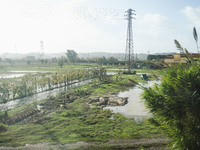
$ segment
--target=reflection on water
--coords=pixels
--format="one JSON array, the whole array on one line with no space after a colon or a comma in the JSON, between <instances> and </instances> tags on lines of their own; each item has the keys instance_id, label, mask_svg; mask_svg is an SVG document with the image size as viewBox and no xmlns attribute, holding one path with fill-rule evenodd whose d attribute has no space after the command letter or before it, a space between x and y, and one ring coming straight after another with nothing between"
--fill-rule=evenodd
<instances>
[{"instance_id":1,"label":"reflection on water","mask_svg":"<svg viewBox=\"0 0 200 150\"><path fill-rule=\"evenodd\" d=\"M137 121L139 121L148 118L152 116L152 114L147 111L149 110L146 109L141 97L141 95L143 92L142 88L139 85L128 91L122 92L120 92L118 96L121 97L128 97L128 103L124 106L106 107L103 109L109 109L113 112L116 113L120 113L129 118L133 118ZM160 81L148 81L147 83L142 85L142 86L146 87L150 87L151 86L155 83L160 83Z\"/></svg>"},{"instance_id":2,"label":"reflection on water","mask_svg":"<svg viewBox=\"0 0 200 150\"><path fill-rule=\"evenodd\" d=\"M0 104L0 112L6 110L16 108L23 105L28 104L35 103L33 102L39 101L51 96L55 96L57 94L66 90L68 90L72 88L86 84L92 81L92 79L84 81L76 83L75 83L66 87L62 87L54 89L49 91L45 91L41 93L40 93L30 96L23 98L10 101L4 104Z\"/></svg>"},{"instance_id":3,"label":"reflection on water","mask_svg":"<svg viewBox=\"0 0 200 150\"><path fill-rule=\"evenodd\" d=\"M8 71L10 72L0 74L0 79L6 79L13 78L22 77L26 74L29 73L33 73L31 74L36 73L49 73L46 71L38 71L31 70L27 71Z\"/></svg>"},{"instance_id":4,"label":"reflection on water","mask_svg":"<svg viewBox=\"0 0 200 150\"><path fill-rule=\"evenodd\" d=\"M11 73L48 73L48 71L42 71L28 70L29 71L26 70L22 71L24 70L19 70L17 71L8 71Z\"/></svg>"},{"instance_id":5,"label":"reflection on water","mask_svg":"<svg viewBox=\"0 0 200 150\"><path fill-rule=\"evenodd\" d=\"M1 73L0 78L5 79L12 78L21 77L25 75L26 74L2 74Z\"/></svg>"}]
</instances>

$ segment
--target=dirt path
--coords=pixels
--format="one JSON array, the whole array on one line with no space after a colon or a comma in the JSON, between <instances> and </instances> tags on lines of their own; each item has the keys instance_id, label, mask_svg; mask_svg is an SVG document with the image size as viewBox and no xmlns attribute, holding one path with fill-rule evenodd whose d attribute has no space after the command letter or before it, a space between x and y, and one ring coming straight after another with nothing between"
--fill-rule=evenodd
<instances>
[{"instance_id":1,"label":"dirt path","mask_svg":"<svg viewBox=\"0 0 200 150\"><path fill-rule=\"evenodd\" d=\"M91 142L92 143L80 142L70 144L66 144L62 145L61 144L57 145L50 145L47 143L30 144L26 144L25 146L15 147L17 148L11 147L0 147L0 150L41 150L48 150L52 149L57 150L68 150L78 148L82 149L83 148L88 149L86 148L93 147L104 147L109 146L110 148L117 149L123 148L124 149L137 149L137 147L139 147L143 146L152 150L156 150L161 148L161 146L163 150L168 150L168 148L164 145L169 142L169 139L163 138L144 138L140 139L125 139L111 140L105 143Z\"/></svg>"}]
</instances>

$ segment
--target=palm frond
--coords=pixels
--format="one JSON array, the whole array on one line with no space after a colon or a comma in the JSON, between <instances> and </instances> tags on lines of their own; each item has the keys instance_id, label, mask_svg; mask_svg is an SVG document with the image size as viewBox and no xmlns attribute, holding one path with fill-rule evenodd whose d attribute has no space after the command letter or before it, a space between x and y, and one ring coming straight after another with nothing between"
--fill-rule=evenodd
<instances>
[{"instance_id":1,"label":"palm frond","mask_svg":"<svg viewBox=\"0 0 200 150\"><path fill-rule=\"evenodd\" d=\"M197 32L195 26L193 29L193 35L196 42L198 42L198 37Z\"/></svg>"},{"instance_id":2,"label":"palm frond","mask_svg":"<svg viewBox=\"0 0 200 150\"><path fill-rule=\"evenodd\" d=\"M187 49L185 47L184 52L185 50L185 55L187 59L187 61L190 65L191 63L191 62L195 61L194 60L190 54L189 53Z\"/></svg>"},{"instance_id":3,"label":"palm frond","mask_svg":"<svg viewBox=\"0 0 200 150\"><path fill-rule=\"evenodd\" d=\"M195 26L193 29L193 34L196 44L197 48L197 52L200 53L198 43L198 36Z\"/></svg>"},{"instance_id":4,"label":"palm frond","mask_svg":"<svg viewBox=\"0 0 200 150\"><path fill-rule=\"evenodd\" d=\"M174 40L174 42L178 50L182 53L184 53L183 49L179 42L176 40Z\"/></svg>"}]
</instances>

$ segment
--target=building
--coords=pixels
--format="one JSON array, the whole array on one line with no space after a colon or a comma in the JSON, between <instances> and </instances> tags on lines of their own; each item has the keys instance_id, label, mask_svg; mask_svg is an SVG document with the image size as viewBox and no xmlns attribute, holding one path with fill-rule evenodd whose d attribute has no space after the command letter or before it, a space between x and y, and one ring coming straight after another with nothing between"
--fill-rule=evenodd
<instances>
[{"instance_id":1,"label":"building","mask_svg":"<svg viewBox=\"0 0 200 150\"><path fill-rule=\"evenodd\" d=\"M166 56L164 60L166 64L170 65L174 64L183 63L187 63L187 59L185 54L175 53L177 54L173 54L173 56ZM190 53L190 55L196 62L199 58L200 60L200 54L196 53Z\"/></svg>"}]
</instances>

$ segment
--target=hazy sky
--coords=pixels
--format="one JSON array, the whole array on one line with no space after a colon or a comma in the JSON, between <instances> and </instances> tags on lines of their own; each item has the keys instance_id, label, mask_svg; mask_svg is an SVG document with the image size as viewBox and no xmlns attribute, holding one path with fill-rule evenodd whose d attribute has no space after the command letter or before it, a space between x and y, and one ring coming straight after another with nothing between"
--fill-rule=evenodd
<instances>
[{"instance_id":1,"label":"hazy sky","mask_svg":"<svg viewBox=\"0 0 200 150\"><path fill-rule=\"evenodd\" d=\"M186 48L191 52L197 52L195 43L192 32L195 25L200 38L200 0L0 0L0 53L21 53L38 52L41 48L41 41L43 41L44 53L61 52L65 52L69 49L73 49L77 52L101 52L124 53L126 45L127 21L125 18L125 11L130 8L136 10L136 15L133 21L134 52L137 53L178 52L174 44L174 39L176 39Z\"/></svg>"}]
</instances>

